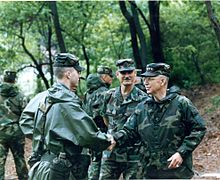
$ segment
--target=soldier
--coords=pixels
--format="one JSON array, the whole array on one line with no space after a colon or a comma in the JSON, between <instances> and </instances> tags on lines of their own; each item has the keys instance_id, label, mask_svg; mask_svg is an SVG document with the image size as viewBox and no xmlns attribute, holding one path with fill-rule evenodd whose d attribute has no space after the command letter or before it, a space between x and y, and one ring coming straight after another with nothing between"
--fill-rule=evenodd
<instances>
[{"instance_id":1,"label":"soldier","mask_svg":"<svg viewBox=\"0 0 220 180\"><path fill-rule=\"evenodd\" d=\"M113 73L112 69L108 68L110 67L104 66L99 66L97 70L97 74L99 75L101 80L104 82L106 87L109 88L110 88L110 87L112 83L113 77Z\"/></svg>"},{"instance_id":2,"label":"soldier","mask_svg":"<svg viewBox=\"0 0 220 180\"><path fill-rule=\"evenodd\" d=\"M98 116L98 112L94 112L98 110L96 107L96 103L97 103L102 100L100 97L102 93L108 90L112 82L113 77L113 73L111 69L105 66L99 66L97 70L97 74L90 74L87 78L87 92L85 93L84 106L85 109L88 114L95 120L94 118ZM100 123L95 123L98 124ZM101 126L100 128L102 128ZM99 128L99 125L98 126Z\"/></svg>"},{"instance_id":3,"label":"soldier","mask_svg":"<svg viewBox=\"0 0 220 180\"><path fill-rule=\"evenodd\" d=\"M103 105L101 113L105 121L108 126L108 133L113 134L122 128L128 118L133 112L138 103L142 101L146 96L146 94L135 86L136 70L135 71L134 61L131 59L121 59L116 62L116 65L118 68L116 75L120 82L120 86L110 90L105 93ZM100 173L100 179L119 179L123 175L124 179L140 179L139 172L140 168L139 157L138 152L140 148L140 144L136 144L132 146L116 148L111 152L107 151L103 151L102 163Z\"/></svg>"},{"instance_id":4,"label":"soldier","mask_svg":"<svg viewBox=\"0 0 220 180\"><path fill-rule=\"evenodd\" d=\"M147 92L150 96L144 101L139 104L136 109L134 114L128 120L123 129L115 134L115 138L118 146L122 145L131 144L139 140L141 140L143 144L142 161L142 165L144 168L143 173L143 177L147 179L189 179L193 177L192 164L192 153L204 137L206 130L205 124L203 118L200 116L198 111L189 99L179 94L179 90L177 88L167 89L170 72L170 65L163 63L152 63L147 65L146 72L142 74Z\"/></svg>"},{"instance_id":5,"label":"soldier","mask_svg":"<svg viewBox=\"0 0 220 180\"><path fill-rule=\"evenodd\" d=\"M28 171L25 160L24 155L25 137L21 130L19 126L19 118L23 109L27 103L25 98L23 94L19 92L18 88L15 85L16 75L16 71L4 71L3 82L0 86L0 179L3 180L5 172L5 164L8 153L10 148L13 155L17 174L19 180L24 180L28 178Z\"/></svg>"},{"instance_id":6,"label":"soldier","mask_svg":"<svg viewBox=\"0 0 220 180\"><path fill-rule=\"evenodd\" d=\"M100 129L103 132L107 132L107 128L105 124L104 123L102 116L98 115L98 110L96 107L96 103L101 103L102 100L101 95L106 92L109 88L112 82L113 76L112 70L108 67L104 66L100 66L99 68L98 66L97 74L90 74L87 78L87 87L88 89L85 95L85 98L84 103L86 112L92 117L96 124ZM92 158L88 173L88 178L92 180L92 179L97 180L99 179L100 168L101 164L102 151L91 151Z\"/></svg>"},{"instance_id":7,"label":"soldier","mask_svg":"<svg viewBox=\"0 0 220 180\"><path fill-rule=\"evenodd\" d=\"M85 112L82 108L80 98L75 94L80 76L80 72L84 69L79 64L77 56L67 53L60 53L55 56L54 73L58 81L48 90L35 96L26 107L22 113L20 125L24 133L28 135L33 134L33 142L32 147L34 152L32 157L33 165L29 173L29 180L44 179L44 180L48 179L53 180L57 179L61 180L72 179L70 180L81 179L86 179L90 158L81 154L83 147L98 149L102 150L107 148L110 144L109 140L109 136L97 130L97 127L91 118Z\"/></svg>"}]
</instances>

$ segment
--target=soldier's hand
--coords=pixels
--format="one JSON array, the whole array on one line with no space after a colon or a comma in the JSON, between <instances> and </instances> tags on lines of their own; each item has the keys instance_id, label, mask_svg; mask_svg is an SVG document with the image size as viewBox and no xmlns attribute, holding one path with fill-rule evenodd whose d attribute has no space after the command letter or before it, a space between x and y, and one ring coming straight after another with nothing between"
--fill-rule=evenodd
<instances>
[{"instance_id":1,"label":"soldier's hand","mask_svg":"<svg viewBox=\"0 0 220 180\"><path fill-rule=\"evenodd\" d=\"M108 151L112 151L116 145L116 144L115 140L107 149Z\"/></svg>"},{"instance_id":2,"label":"soldier's hand","mask_svg":"<svg viewBox=\"0 0 220 180\"><path fill-rule=\"evenodd\" d=\"M107 133L108 139L109 142L110 140L111 144L107 149L107 150L112 151L115 146L116 146L116 142L113 137L112 135L108 134Z\"/></svg>"},{"instance_id":3,"label":"soldier's hand","mask_svg":"<svg viewBox=\"0 0 220 180\"><path fill-rule=\"evenodd\" d=\"M168 168L170 168L171 169L180 167L181 163L182 165L183 160L180 154L178 153L180 152L177 152L171 156L167 161L169 161L170 162Z\"/></svg>"}]
</instances>

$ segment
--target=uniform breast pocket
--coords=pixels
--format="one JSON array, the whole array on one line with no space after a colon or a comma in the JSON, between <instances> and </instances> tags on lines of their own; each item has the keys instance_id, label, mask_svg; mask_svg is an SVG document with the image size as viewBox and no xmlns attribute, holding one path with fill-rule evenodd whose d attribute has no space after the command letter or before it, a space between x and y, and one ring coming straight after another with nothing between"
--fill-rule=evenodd
<instances>
[{"instance_id":1,"label":"uniform breast pocket","mask_svg":"<svg viewBox=\"0 0 220 180\"><path fill-rule=\"evenodd\" d=\"M136 106L128 106L126 109L125 113L123 114L127 117L129 117L134 113L135 109Z\"/></svg>"},{"instance_id":2,"label":"uniform breast pocket","mask_svg":"<svg viewBox=\"0 0 220 180\"><path fill-rule=\"evenodd\" d=\"M118 107L114 105L108 105L106 109L106 113L104 113L108 116L109 116L113 117L117 119L118 118L123 117L123 113L120 107Z\"/></svg>"}]
</instances>

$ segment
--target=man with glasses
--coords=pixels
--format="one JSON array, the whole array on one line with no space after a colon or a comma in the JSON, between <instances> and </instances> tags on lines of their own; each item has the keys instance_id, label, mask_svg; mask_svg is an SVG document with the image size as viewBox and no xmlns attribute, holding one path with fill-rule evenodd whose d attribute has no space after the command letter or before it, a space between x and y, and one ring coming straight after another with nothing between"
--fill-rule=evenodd
<instances>
[{"instance_id":1,"label":"man with glasses","mask_svg":"<svg viewBox=\"0 0 220 180\"><path fill-rule=\"evenodd\" d=\"M118 67L116 74L117 77L120 82L120 86L110 90L106 92L103 99L101 115L102 115L108 128L108 133L113 134L121 129L126 122L128 118L133 112L138 103L142 101L146 97L145 93L135 86L136 72L133 59L121 59L116 62L116 66ZM115 148L112 152L106 151L103 152L102 162L100 174L100 179L119 179L122 175L124 179L140 179L140 171L141 169L139 161L139 156L140 144L132 145L134 146Z\"/></svg>"},{"instance_id":2,"label":"man with glasses","mask_svg":"<svg viewBox=\"0 0 220 180\"><path fill-rule=\"evenodd\" d=\"M179 89L173 88L168 89L168 84L170 73L170 65L163 63L152 63L147 65L146 72L142 74L147 92L150 96L138 105L133 115L128 120L120 132L115 133L114 137L117 143L116 147L129 145L137 141L141 141L143 145L142 159L143 173L143 179L189 179L193 177L192 162L192 154L195 148L199 145L205 134L206 130L205 123L203 119L196 108L188 98L179 94Z\"/></svg>"}]
</instances>

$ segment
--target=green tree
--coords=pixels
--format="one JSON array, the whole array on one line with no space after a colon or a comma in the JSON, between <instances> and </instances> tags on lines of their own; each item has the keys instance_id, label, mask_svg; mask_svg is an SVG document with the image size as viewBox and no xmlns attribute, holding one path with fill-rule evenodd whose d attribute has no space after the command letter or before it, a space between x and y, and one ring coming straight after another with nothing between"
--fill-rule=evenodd
<instances>
[{"instance_id":1,"label":"green tree","mask_svg":"<svg viewBox=\"0 0 220 180\"><path fill-rule=\"evenodd\" d=\"M219 63L220 61L220 24L218 19L215 14L210 0L205 0L205 2L207 9L208 16L214 30L217 38L219 50Z\"/></svg>"},{"instance_id":2,"label":"green tree","mask_svg":"<svg viewBox=\"0 0 220 180\"><path fill-rule=\"evenodd\" d=\"M195 84L207 83L220 81L220 75L219 64L220 60L218 38L217 40L216 32L207 17L207 7L204 2L196 1L122 1L73 1L63 2L59 1L55 2L16 2L0 2L0 43L0 70L7 68L12 68L16 70L22 70L29 66L35 68L38 76L39 91L50 87L53 82L52 60L55 53L60 52L68 52L76 54L80 59L80 63L87 67L87 71L82 73L83 76L96 72L98 66L102 64L111 67L115 70L115 63L116 59L129 58L139 59L136 63L137 67L143 70L146 64L157 60L171 64L173 68L172 79L174 83L179 83L179 85L189 87ZM217 20L219 16L220 10L219 2L213 1L211 5ZM85 90L85 84L81 83L82 92ZM56 5L55 12L50 5ZM57 14L56 20L54 14ZM116 85L117 81L113 83Z\"/></svg>"},{"instance_id":3,"label":"green tree","mask_svg":"<svg viewBox=\"0 0 220 180\"><path fill-rule=\"evenodd\" d=\"M31 60L33 64L25 66L20 68L20 70L28 66L36 68L38 72L39 76L44 82L46 88L50 87L48 80L45 75L44 65L49 65L50 63L43 52L41 50L42 43L41 42L45 43L44 36L42 36L42 33L35 33L38 32L42 32L41 30L44 26L39 25L44 21L48 23L47 16L44 15L48 13L48 11L43 11L44 6L45 8L45 3L35 2L25 3L15 2L11 3L3 2L0 4L1 12L1 17L5 20L1 22L1 32L6 33L9 38L13 38L15 42L12 50L16 51L16 55L18 51L20 52L19 56L24 56L20 59L29 58L29 64ZM19 62L24 63L22 60ZM5 58L9 58L6 55ZM15 56L14 59L18 59ZM18 65L14 67L19 67ZM16 16L19 14L19 17Z\"/></svg>"}]
</instances>

